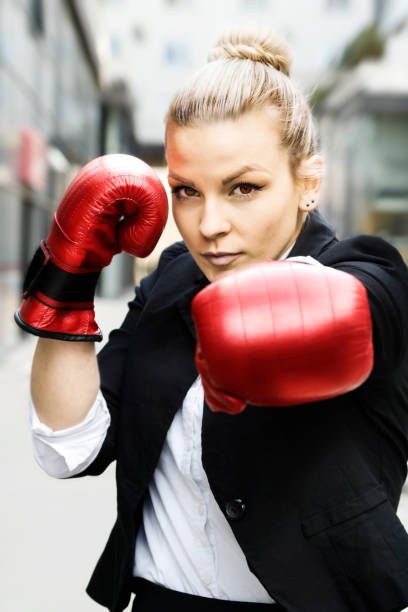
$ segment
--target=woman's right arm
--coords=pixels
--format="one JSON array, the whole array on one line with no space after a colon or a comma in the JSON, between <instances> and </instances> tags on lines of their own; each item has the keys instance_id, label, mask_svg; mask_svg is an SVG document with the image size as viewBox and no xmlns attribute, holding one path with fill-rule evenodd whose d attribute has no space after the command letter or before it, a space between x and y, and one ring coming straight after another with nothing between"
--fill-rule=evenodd
<instances>
[{"instance_id":1,"label":"woman's right arm","mask_svg":"<svg viewBox=\"0 0 408 612\"><path fill-rule=\"evenodd\" d=\"M30 421L34 440L34 454L39 464L52 476L65 478L72 475L99 475L116 458L118 425L124 376L129 348L134 345L134 334L147 299L164 267L178 255L186 252L186 247L181 243L176 243L163 252L155 271L143 279L136 289L135 298L128 304L129 310L121 326L110 333L109 340L95 358L95 346L93 342L74 342L40 338L35 353L32 366L31 387L32 400Z\"/></svg>"},{"instance_id":2,"label":"woman's right arm","mask_svg":"<svg viewBox=\"0 0 408 612\"><path fill-rule=\"evenodd\" d=\"M82 421L95 401L100 384L99 372L95 352L95 346L93 342L74 342L43 338L39 338L33 360L31 376L31 392L34 405L40 421L55 431L73 426Z\"/></svg>"}]
</instances>

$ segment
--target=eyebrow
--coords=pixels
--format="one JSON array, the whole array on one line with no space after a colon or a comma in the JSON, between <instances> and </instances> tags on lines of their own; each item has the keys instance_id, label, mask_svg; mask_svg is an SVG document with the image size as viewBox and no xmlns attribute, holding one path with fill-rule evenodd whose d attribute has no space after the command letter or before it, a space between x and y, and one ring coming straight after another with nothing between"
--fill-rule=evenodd
<instances>
[{"instance_id":1,"label":"eyebrow","mask_svg":"<svg viewBox=\"0 0 408 612\"><path fill-rule=\"evenodd\" d=\"M234 173L234 174L228 177L222 181L222 185L226 185L239 177L247 172L258 170L265 171L265 169L260 166L256 165L250 166L252 165L245 165Z\"/></svg>"},{"instance_id":2,"label":"eyebrow","mask_svg":"<svg viewBox=\"0 0 408 612\"><path fill-rule=\"evenodd\" d=\"M226 185L230 183L247 172L258 170L259 171L266 171L266 169L261 166L255 165L245 165L238 170L234 172L234 174L222 180L222 185ZM188 186L195 188L195 186L193 182L183 178L173 173L169 173L168 177L177 180L182 183Z\"/></svg>"},{"instance_id":3,"label":"eyebrow","mask_svg":"<svg viewBox=\"0 0 408 612\"><path fill-rule=\"evenodd\" d=\"M168 178L172 178L188 186L195 188L195 186L193 182L183 178L178 175L173 173L169 173L168 176Z\"/></svg>"}]
</instances>

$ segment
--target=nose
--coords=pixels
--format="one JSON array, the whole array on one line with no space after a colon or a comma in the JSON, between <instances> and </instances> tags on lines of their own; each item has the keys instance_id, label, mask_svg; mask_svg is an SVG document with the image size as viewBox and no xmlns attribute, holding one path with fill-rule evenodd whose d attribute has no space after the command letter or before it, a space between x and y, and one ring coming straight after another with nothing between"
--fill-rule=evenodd
<instances>
[{"instance_id":1,"label":"nose","mask_svg":"<svg viewBox=\"0 0 408 612\"><path fill-rule=\"evenodd\" d=\"M214 239L223 235L228 234L231 229L231 225L222 202L214 198L215 199L207 199L203 204L202 208L199 228L202 235L209 240Z\"/></svg>"}]
</instances>

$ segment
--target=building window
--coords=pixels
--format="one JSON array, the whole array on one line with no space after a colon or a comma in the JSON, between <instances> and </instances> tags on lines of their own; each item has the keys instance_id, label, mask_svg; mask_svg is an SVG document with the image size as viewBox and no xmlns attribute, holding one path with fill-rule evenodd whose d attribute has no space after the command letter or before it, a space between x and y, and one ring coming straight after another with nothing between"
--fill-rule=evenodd
<instances>
[{"instance_id":1,"label":"building window","mask_svg":"<svg viewBox=\"0 0 408 612\"><path fill-rule=\"evenodd\" d=\"M145 37L145 32L141 26L140 25L136 25L133 29L133 36L134 40L138 43L141 43L145 41L146 35Z\"/></svg>"},{"instance_id":2,"label":"building window","mask_svg":"<svg viewBox=\"0 0 408 612\"><path fill-rule=\"evenodd\" d=\"M165 0L167 5L168 5L175 8L191 8L192 6L192 0Z\"/></svg>"},{"instance_id":3,"label":"building window","mask_svg":"<svg viewBox=\"0 0 408 612\"><path fill-rule=\"evenodd\" d=\"M120 36L116 35L112 35L110 40L111 46L111 52L113 57L115 58L119 58L122 54L122 42Z\"/></svg>"},{"instance_id":4,"label":"building window","mask_svg":"<svg viewBox=\"0 0 408 612\"><path fill-rule=\"evenodd\" d=\"M190 55L189 50L186 44L182 42L170 42L165 45L164 50L164 57L165 63L169 65L178 66L185 65L189 63Z\"/></svg>"},{"instance_id":5,"label":"building window","mask_svg":"<svg viewBox=\"0 0 408 612\"><path fill-rule=\"evenodd\" d=\"M241 5L243 10L246 11L253 11L260 12L265 11L270 8L270 0L241 0Z\"/></svg>"},{"instance_id":6,"label":"building window","mask_svg":"<svg viewBox=\"0 0 408 612\"><path fill-rule=\"evenodd\" d=\"M31 0L29 6L29 14L30 24L31 30L34 35L42 35L45 29L43 0Z\"/></svg>"},{"instance_id":7,"label":"building window","mask_svg":"<svg viewBox=\"0 0 408 612\"><path fill-rule=\"evenodd\" d=\"M345 9L349 8L350 0L327 0L327 6L329 10L332 9Z\"/></svg>"}]
</instances>

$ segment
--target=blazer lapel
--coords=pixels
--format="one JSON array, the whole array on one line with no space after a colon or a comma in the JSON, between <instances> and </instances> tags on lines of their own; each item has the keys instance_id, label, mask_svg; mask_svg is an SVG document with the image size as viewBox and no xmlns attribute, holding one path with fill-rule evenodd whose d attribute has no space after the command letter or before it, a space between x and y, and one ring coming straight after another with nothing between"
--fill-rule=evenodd
<instances>
[{"instance_id":1,"label":"blazer lapel","mask_svg":"<svg viewBox=\"0 0 408 612\"><path fill-rule=\"evenodd\" d=\"M162 313L166 310L175 308L183 320L194 339L196 339L195 330L191 315L191 301L196 294L209 283L209 282L197 265L188 251L185 252L167 265L164 272L165 278L155 288L149 300L149 313Z\"/></svg>"},{"instance_id":2,"label":"blazer lapel","mask_svg":"<svg viewBox=\"0 0 408 612\"><path fill-rule=\"evenodd\" d=\"M316 209L308 215L300 233L290 254L289 257L302 256L311 256L316 258L333 243L338 241L334 231Z\"/></svg>"}]
</instances>

